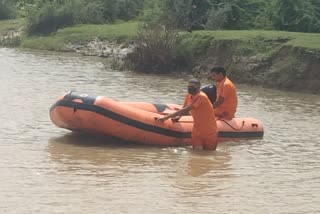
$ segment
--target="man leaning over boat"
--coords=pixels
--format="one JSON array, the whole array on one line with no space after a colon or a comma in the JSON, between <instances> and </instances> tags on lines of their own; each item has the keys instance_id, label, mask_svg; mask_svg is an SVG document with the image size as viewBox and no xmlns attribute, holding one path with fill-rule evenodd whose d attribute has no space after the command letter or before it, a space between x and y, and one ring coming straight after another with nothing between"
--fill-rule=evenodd
<instances>
[{"instance_id":1,"label":"man leaning over boat","mask_svg":"<svg viewBox=\"0 0 320 214\"><path fill-rule=\"evenodd\" d=\"M188 94L185 99L184 106L183 108L176 112L157 119L157 121L162 122L175 117L184 115L190 111L194 121L191 137L191 141L193 148L201 148L205 150L215 150L217 146L217 126L215 116L215 111L210 101L205 93L200 90L200 81L196 79L191 79L188 83Z\"/></svg>"}]
</instances>

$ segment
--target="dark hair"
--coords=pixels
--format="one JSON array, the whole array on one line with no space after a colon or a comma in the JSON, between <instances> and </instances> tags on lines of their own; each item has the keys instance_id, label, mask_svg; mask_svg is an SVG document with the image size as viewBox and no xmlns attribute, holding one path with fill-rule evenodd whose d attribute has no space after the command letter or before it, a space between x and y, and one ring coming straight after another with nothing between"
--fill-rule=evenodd
<instances>
[{"instance_id":1,"label":"dark hair","mask_svg":"<svg viewBox=\"0 0 320 214\"><path fill-rule=\"evenodd\" d=\"M222 66L216 66L210 69L211 73L213 73L213 72L218 74L222 73L225 77L226 75L226 71L224 67Z\"/></svg>"},{"instance_id":2,"label":"dark hair","mask_svg":"<svg viewBox=\"0 0 320 214\"><path fill-rule=\"evenodd\" d=\"M199 80L197 79L191 79L187 82L192 83L196 84L199 88L201 84Z\"/></svg>"}]
</instances>

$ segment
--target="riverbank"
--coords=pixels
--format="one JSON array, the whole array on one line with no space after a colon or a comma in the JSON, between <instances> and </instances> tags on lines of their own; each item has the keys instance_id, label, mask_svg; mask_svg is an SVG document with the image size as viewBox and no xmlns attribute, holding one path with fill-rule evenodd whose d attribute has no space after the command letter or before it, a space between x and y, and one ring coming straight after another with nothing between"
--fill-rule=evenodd
<instances>
[{"instance_id":1,"label":"riverbank","mask_svg":"<svg viewBox=\"0 0 320 214\"><path fill-rule=\"evenodd\" d=\"M229 76L233 79L235 83L241 83L259 85L266 87L295 91L299 91L320 94L320 76L318 71L320 70L320 34L314 34L272 31L193 31L195 32L183 34L182 44L183 50L188 54L192 62L190 72L195 76L203 78L208 75L207 68L216 64L225 65L229 71ZM138 32L138 23L134 22L109 25L83 25L65 28L60 30L51 36L41 37L26 37L23 33L24 20L13 20L0 23L0 45L58 51L74 51L86 55L93 55L120 60L124 58L134 48L134 41Z\"/></svg>"},{"instance_id":2,"label":"riverbank","mask_svg":"<svg viewBox=\"0 0 320 214\"><path fill-rule=\"evenodd\" d=\"M192 72L198 76L203 76L206 72L208 67L218 64L224 65L228 68L230 77L238 83L257 85L264 87L311 93L320 94L320 77L319 73L320 67L320 34L311 34L286 32L264 31L204 31L193 33L192 38L187 39L184 46L190 47L197 42L193 49L194 57L196 64Z\"/></svg>"},{"instance_id":3,"label":"riverbank","mask_svg":"<svg viewBox=\"0 0 320 214\"><path fill-rule=\"evenodd\" d=\"M10 20L0 21L0 46L13 47L19 46L21 41L21 38L23 34L26 23L24 19L16 19L14 20Z\"/></svg>"}]
</instances>

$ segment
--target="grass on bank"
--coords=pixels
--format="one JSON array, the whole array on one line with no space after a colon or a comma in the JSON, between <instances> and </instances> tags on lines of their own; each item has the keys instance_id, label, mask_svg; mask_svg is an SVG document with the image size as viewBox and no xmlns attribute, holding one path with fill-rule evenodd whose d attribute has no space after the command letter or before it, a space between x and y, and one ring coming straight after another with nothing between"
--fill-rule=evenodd
<instances>
[{"instance_id":1,"label":"grass on bank","mask_svg":"<svg viewBox=\"0 0 320 214\"><path fill-rule=\"evenodd\" d=\"M268 41L273 42L271 41L282 43L285 45L296 47L300 47L310 49L320 49L320 33L298 33L294 32L276 31L249 30L222 30L220 31L197 31L194 33L204 36L208 36L213 38L217 40L228 40L251 41Z\"/></svg>"},{"instance_id":2,"label":"grass on bank","mask_svg":"<svg viewBox=\"0 0 320 214\"><path fill-rule=\"evenodd\" d=\"M126 23L107 25L83 25L65 28L51 36L39 37L40 36L32 37L27 37L22 40L22 47L53 50L61 50L67 43L78 44L82 44L85 42L98 38L102 40L123 41L133 40L137 34L139 24L135 21L130 23ZM210 45L211 41L230 40L250 42L250 41L254 43L264 42L280 44L288 46L320 50L320 34L312 33L301 33L277 31L263 31L251 30L233 31L223 30L221 31L196 31L188 36L191 41L196 46L200 45L195 37L199 37L198 39L207 41L208 42L202 41L202 45Z\"/></svg>"},{"instance_id":3,"label":"grass on bank","mask_svg":"<svg viewBox=\"0 0 320 214\"><path fill-rule=\"evenodd\" d=\"M82 44L93 39L98 38L102 40L121 41L121 42L133 40L137 34L139 23L137 22L124 22L124 23L100 25L80 25L72 27L68 27L60 30L54 34L49 36L35 36L22 38L22 47L52 50L62 50L65 45L69 43L76 44ZM256 43L262 42L264 44L270 43L316 50L320 50L320 34L312 33L302 33L278 31L243 30L222 30L218 31L194 31L192 34L186 33L189 44L196 46L207 46L213 43L213 41L226 40L242 41ZM21 19L0 21L0 35L11 30L18 29L26 25L26 20Z\"/></svg>"},{"instance_id":4,"label":"grass on bank","mask_svg":"<svg viewBox=\"0 0 320 214\"><path fill-rule=\"evenodd\" d=\"M14 19L10 20L6 20L0 21L0 35L5 34L10 31L14 31L22 28L25 27L26 23L26 20L24 19Z\"/></svg>"},{"instance_id":5,"label":"grass on bank","mask_svg":"<svg viewBox=\"0 0 320 214\"><path fill-rule=\"evenodd\" d=\"M60 30L54 34L50 36L37 36L27 37L22 40L22 46L27 48L31 48L51 50L63 50L66 44L83 44L89 41L91 41L97 38L101 40L118 41L123 42L131 40L137 35L138 27L138 22L127 22L125 23L114 24L102 25L80 25L72 27L68 27Z\"/></svg>"}]
</instances>

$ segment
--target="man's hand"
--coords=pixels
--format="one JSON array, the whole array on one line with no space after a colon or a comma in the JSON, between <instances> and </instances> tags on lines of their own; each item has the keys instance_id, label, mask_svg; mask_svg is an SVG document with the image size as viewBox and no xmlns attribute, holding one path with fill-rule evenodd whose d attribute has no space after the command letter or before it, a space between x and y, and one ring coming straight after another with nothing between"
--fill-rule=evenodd
<instances>
[{"instance_id":1,"label":"man's hand","mask_svg":"<svg viewBox=\"0 0 320 214\"><path fill-rule=\"evenodd\" d=\"M171 118L178 117L176 116L181 116L185 114L189 111L191 110L192 106L192 104L189 105L183 108L178 111L171 114L165 116L161 118L155 118L157 122L163 122Z\"/></svg>"},{"instance_id":2,"label":"man's hand","mask_svg":"<svg viewBox=\"0 0 320 214\"><path fill-rule=\"evenodd\" d=\"M219 96L215 102L213 103L213 107L216 108L220 106L223 102L224 101L224 97L220 96Z\"/></svg>"},{"instance_id":3,"label":"man's hand","mask_svg":"<svg viewBox=\"0 0 320 214\"><path fill-rule=\"evenodd\" d=\"M228 112L224 112L221 114L216 114L214 115L218 118L224 118L228 116Z\"/></svg>"},{"instance_id":4,"label":"man's hand","mask_svg":"<svg viewBox=\"0 0 320 214\"><path fill-rule=\"evenodd\" d=\"M166 116L165 116L161 118L157 118L156 121L159 122L163 122L167 120L168 119L170 118Z\"/></svg>"}]
</instances>

